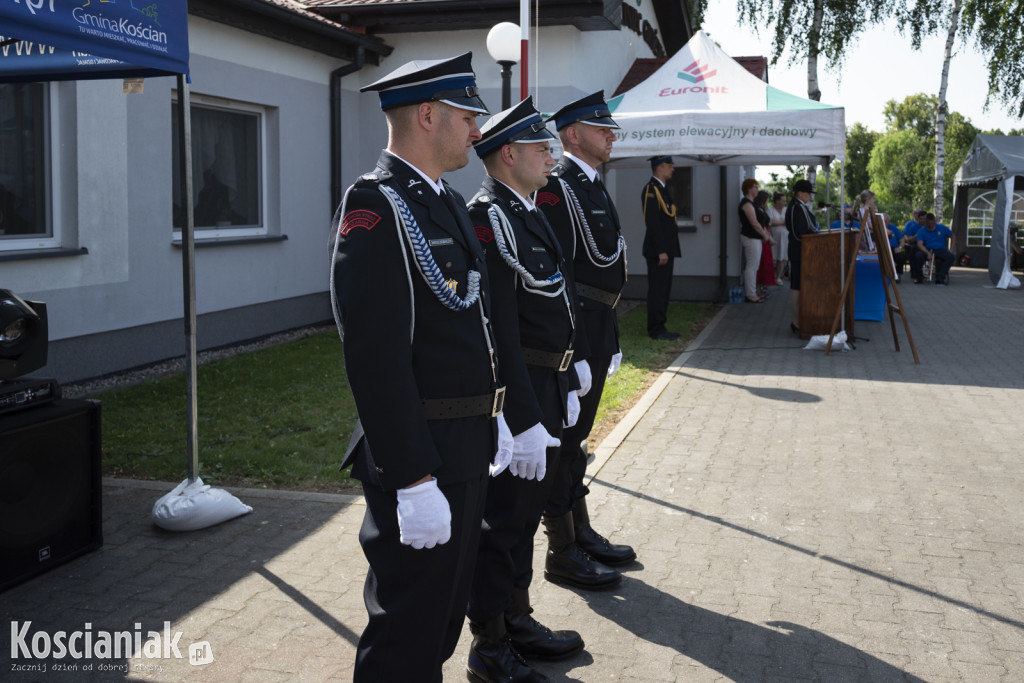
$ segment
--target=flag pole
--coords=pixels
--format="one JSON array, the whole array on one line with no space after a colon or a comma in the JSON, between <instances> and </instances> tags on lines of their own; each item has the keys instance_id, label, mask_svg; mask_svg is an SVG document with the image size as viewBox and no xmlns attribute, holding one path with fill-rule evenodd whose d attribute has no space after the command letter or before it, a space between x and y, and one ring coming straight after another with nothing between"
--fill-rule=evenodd
<instances>
[{"instance_id":1,"label":"flag pole","mask_svg":"<svg viewBox=\"0 0 1024 683\"><path fill-rule=\"evenodd\" d=\"M529 27L530 29L529 10L529 0L520 0L520 18L519 22L521 35L521 53L519 66L520 68L520 101L526 98L529 93L528 86L529 82L528 75Z\"/></svg>"}]
</instances>

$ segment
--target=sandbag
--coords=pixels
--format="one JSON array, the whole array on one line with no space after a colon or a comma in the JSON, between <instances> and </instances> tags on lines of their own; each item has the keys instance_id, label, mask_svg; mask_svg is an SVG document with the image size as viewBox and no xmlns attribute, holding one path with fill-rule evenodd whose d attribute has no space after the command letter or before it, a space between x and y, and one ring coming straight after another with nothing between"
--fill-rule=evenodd
<instances>
[{"instance_id":1,"label":"sandbag","mask_svg":"<svg viewBox=\"0 0 1024 683\"><path fill-rule=\"evenodd\" d=\"M817 335L811 337L807 345L803 348L806 350L826 350L829 346L829 334ZM831 350L834 351L847 351L851 350L848 344L846 343L847 337L845 330L841 330L834 335Z\"/></svg>"},{"instance_id":2,"label":"sandbag","mask_svg":"<svg viewBox=\"0 0 1024 683\"><path fill-rule=\"evenodd\" d=\"M190 485L187 478L155 503L151 514L154 524L164 529L172 531L186 531L206 528L251 512L253 508L243 503L237 498L223 489L212 488L197 477Z\"/></svg>"}]
</instances>

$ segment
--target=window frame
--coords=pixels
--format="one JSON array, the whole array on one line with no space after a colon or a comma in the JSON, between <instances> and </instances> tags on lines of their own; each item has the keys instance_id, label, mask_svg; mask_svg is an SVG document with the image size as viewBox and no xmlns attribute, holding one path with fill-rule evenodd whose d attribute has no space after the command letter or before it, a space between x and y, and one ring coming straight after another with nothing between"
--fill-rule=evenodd
<instances>
[{"instance_id":1,"label":"window frame","mask_svg":"<svg viewBox=\"0 0 1024 683\"><path fill-rule=\"evenodd\" d=\"M967 205L965 233L965 247L986 248L990 247L995 208L998 197L998 189L976 188L977 194L970 198ZM1024 224L1024 209L1014 211L1013 206L1020 204L1024 207L1024 191L1013 190L1010 215L1010 222ZM983 199L991 208L975 208L975 204ZM1022 236L1018 236L1019 243Z\"/></svg>"},{"instance_id":2,"label":"window frame","mask_svg":"<svg viewBox=\"0 0 1024 683\"><path fill-rule=\"evenodd\" d=\"M669 191L677 207L682 206L677 200L683 191L677 178L682 177L675 175L681 170L686 169L689 179L689 186L685 190L688 195L689 216L676 215L676 221L677 227L686 227L695 225L693 213L694 213L693 191L694 187L694 167L690 166L676 166L673 174L666 183L666 187Z\"/></svg>"},{"instance_id":3,"label":"window frame","mask_svg":"<svg viewBox=\"0 0 1024 683\"><path fill-rule=\"evenodd\" d=\"M57 137L59 126L59 116L57 104L57 84L53 82L38 82L42 87L41 157L45 166L40 173L44 187L42 200L45 228L43 233L13 237L3 236L0 240L0 253L33 251L58 249L64 246L62 240L62 208L60 202L54 200L59 192L59 175L54 173L54 169L59 169L61 165L60 153L61 145Z\"/></svg>"},{"instance_id":4,"label":"window frame","mask_svg":"<svg viewBox=\"0 0 1024 683\"><path fill-rule=\"evenodd\" d=\"M239 239L263 238L270 235L268 224L268 127L270 107L263 105L220 97L190 92L190 107L216 110L231 113L255 116L257 128L257 178L259 223L255 225L231 226L194 226L194 241L227 241ZM173 113L180 103L177 89L173 89L171 95L172 141L177 135L177 116ZM182 229L173 225L173 209L169 212L172 231L172 243L181 245L182 241ZM174 194L173 187L179 182L172 162L172 205ZM172 151L177 161L179 153L178 145L172 144ZM192 172L194 186L197 170L193 164ZM198 195L193 192L193 210Z\"/></svg>"}]
</instances>

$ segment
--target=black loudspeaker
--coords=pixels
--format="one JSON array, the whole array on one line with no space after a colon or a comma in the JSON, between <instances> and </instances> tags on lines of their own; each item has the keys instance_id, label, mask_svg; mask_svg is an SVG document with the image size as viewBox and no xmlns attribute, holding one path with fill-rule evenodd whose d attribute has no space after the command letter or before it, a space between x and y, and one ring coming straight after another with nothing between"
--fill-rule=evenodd
<instances>
[{"instance_id":1,"label":"black loudspeaker","mask_svg":"<svg viewBox=\"0 0 1024 683\"><path fill-rule=\"evenodd\" d=\"M0 591L102 546L101 461L101 432L100 403L92 401L65 399L0 416L0 558Z\"/></svg>"}]
</instances>

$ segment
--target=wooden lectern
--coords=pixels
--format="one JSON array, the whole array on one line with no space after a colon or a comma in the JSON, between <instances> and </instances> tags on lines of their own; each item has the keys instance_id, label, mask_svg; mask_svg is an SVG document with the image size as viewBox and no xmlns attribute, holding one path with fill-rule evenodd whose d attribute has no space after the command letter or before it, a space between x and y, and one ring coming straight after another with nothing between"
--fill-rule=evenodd
<instances>
[{"instance_id":1,"label":"wooden lectern","mask_svg":"<svg viewBox=\"0 0 1024 683\"><path fill-rule=\"evenodd\" d=\"M829 335L843 294L843 274L849 272L852 280L854 270L849 266L856 258L856 232L848 231L825 231L801 236L801 276L799 314L800 339L809 339L812 335ZM845 328L849 339L854 340L854 282L848 286L845 308ZM845 238L845 252L841 259L841 240Z\"/></svg>"}]
</instances>

